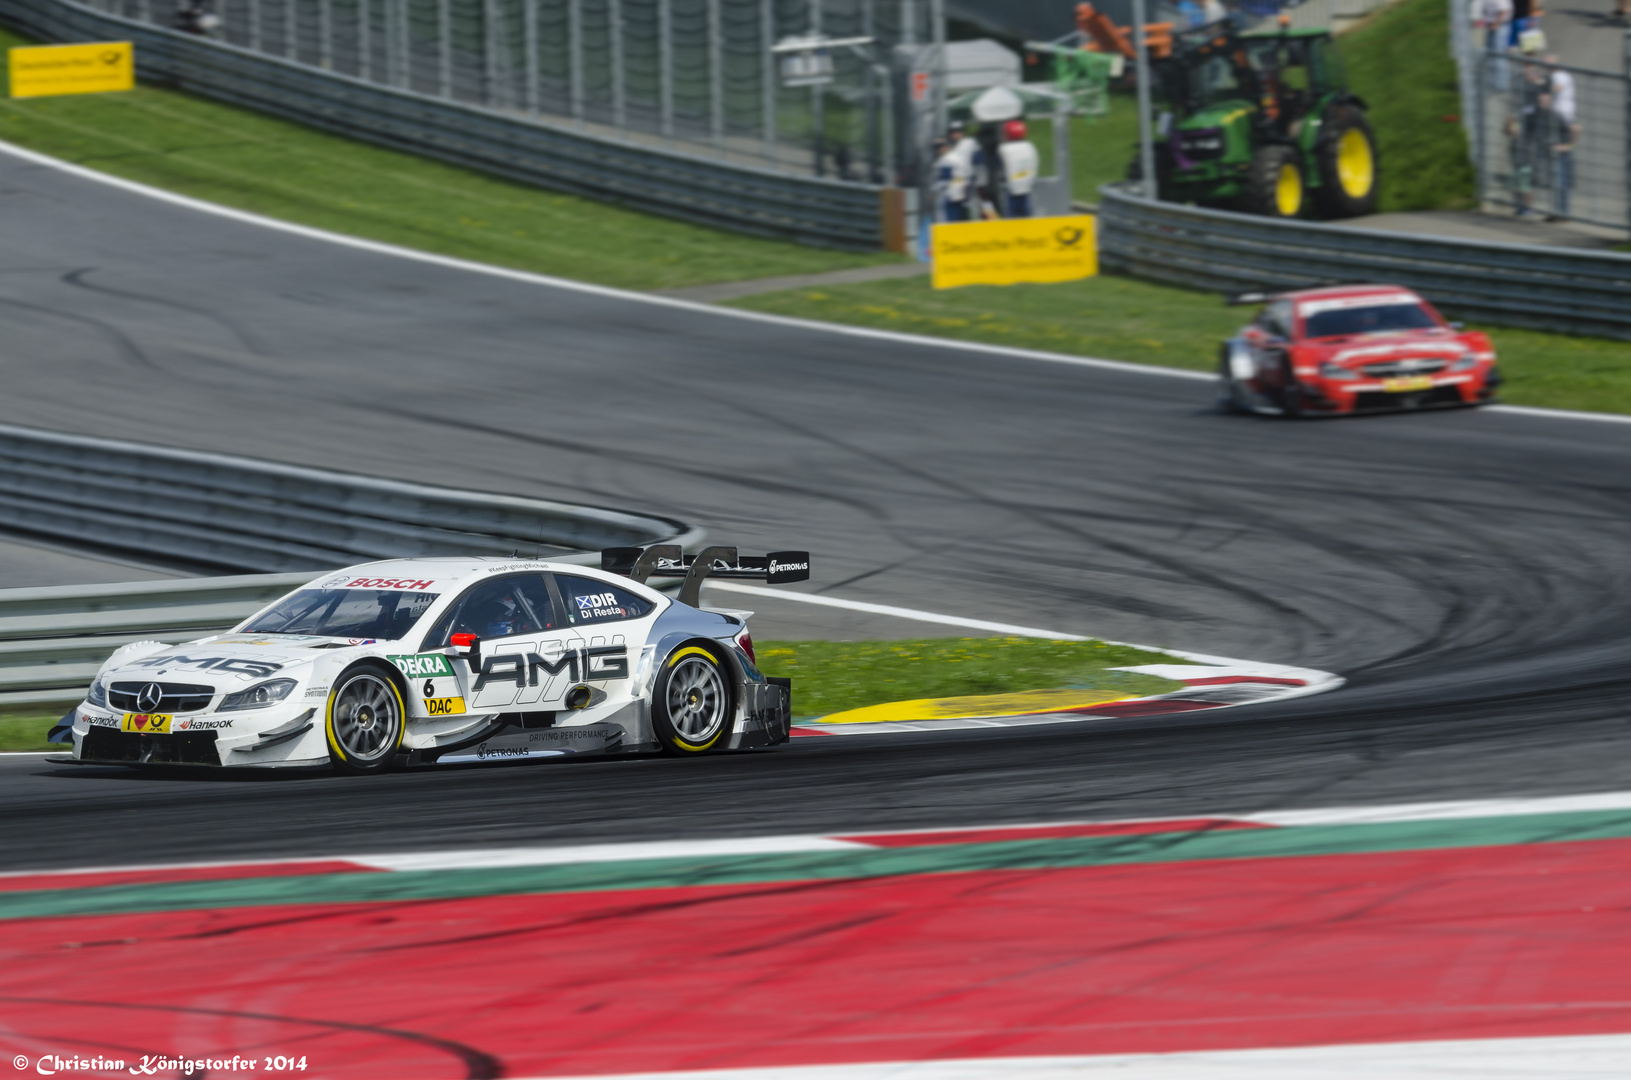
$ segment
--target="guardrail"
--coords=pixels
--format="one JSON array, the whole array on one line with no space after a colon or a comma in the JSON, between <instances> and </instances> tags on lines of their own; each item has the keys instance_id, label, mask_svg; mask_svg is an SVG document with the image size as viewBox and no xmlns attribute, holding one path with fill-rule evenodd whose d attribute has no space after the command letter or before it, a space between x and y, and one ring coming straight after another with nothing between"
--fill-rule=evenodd
<instances>
[{"instance_id":1,"label":"guardrail","mask_svg":"<svg viewBox=\"0 0 1631 1080\"><path fill-rule=\"evenodd\" d=\"M232 627L272 600L314 577L313 572L293 574L257 575L112 584L0 590L0 706L79 701L100 666L115 649L135 641L154 640L177 643Z\"/></svg>"},{"instance_id":2,"label":"guardrail","mask_svg":"<svg viewBox=\"0 0 1631 1080\"><path fill-rule=\"evenodd\" d=\"M714 227L826 247L865 250L901 244L905 203L898 189L785 174L750 166L720 162L540 123L523 116L385 86L92 9L73 0L0 0L0 21L44 41L132 40L138 77L366 141L533 184Z\"/></svg>"},{"instance_id":3,"label":"guardrail","mask_svg":"<svg viewBox=\"0 0 1631 1080\"><path fill-rule=\"evenodd\" d=\"M699 543L702 532L666 518L519 497L481 494L232 457L0 425L0 510L8 527L169 561L219 569L279 573L106 585L0 590L0 706L76 698L112 650L134 640L182 641L232 626L271 600L323 571L372 559L432 555L516 555L597 564L600 547Z\"/></svg>"},{"instance_id":4,"label":"guardrail","mask_svg":"<svg viewBox=\"0 0 1631 1080\"><path fill-rule=\"evenodd\" d=\"M1288 221L1141 199L1111 184L1100 190L1099 239L1103 268L1178 284L1218 291L1275 290L1364 281L1383 282L1413 288L1446 312L1492 323L1560 332L1631 339L1631 255L1424 236L1303 221Z\"/></svg>"}]
</instances>

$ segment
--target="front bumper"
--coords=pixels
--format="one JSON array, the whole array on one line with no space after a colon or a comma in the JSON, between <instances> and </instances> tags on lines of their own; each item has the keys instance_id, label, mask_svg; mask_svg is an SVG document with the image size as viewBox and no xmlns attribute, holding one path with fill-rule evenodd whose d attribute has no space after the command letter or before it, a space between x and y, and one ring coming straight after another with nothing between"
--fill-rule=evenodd
<instances>
[{"instance_id":1,"label":"front bumper","mask_svg":"<svg viewBox=\"0 0 1631 1080\"><path fill-rule=\"evenodd\" d=\"M281 707L224 714L181 714L172 718L169 731L156 733L122 731L120 713L87 705L77 707L71 730L75 760L90 763L256 767L286 767L326 763L328 758L317 707L297 700Z\"/></svg>"}]
</instances>

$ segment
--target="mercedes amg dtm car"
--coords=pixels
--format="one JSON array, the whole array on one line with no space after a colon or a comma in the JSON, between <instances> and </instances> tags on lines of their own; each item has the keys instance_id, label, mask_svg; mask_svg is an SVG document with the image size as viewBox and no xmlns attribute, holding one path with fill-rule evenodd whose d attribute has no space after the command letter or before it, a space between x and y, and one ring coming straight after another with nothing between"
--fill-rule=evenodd
<instances>
[{"instance_id":1,"label":"mercedes amg dtm car","mask_svg":"<svg viewBox=\"0 0 1631 1080\"><path fill-rule=\"evenodd\" d=\"M756 664L744 613L700 610L700 587L704 577L748 577L781 584L809 578L808 553L780 552L761 558L739 558L735 548L711 547L688 559L677 546L604 550L601 569L537 561L444 557L376 562L322 575L224 633L175 646L148 641L120 647L102 666L86 698L68 717L75 762L261 767L331 765L344 773L370 773L401 765L488 762L641 752L691 754L780 743L789 737L791 681L765 677ZM677 600L644 584L649 577L684 577Z\"/></svg>"},{"instance_id":2,"label":"mercedes amg dtm car","mask_svg":"<svg viewBox=\"0 0 1631 1080\"><path fill-rule=\"evenodd\" d=\"M1446 321L1432 306L1410 290L1392 286L1343 286L1270 295L1246 294L1232 302L1265 304L1257 319L1223 344L1220 351L1220 399L1225 408L1294 417L1375 410L1474 405L1490 400L1501 381L1493 347L1487 336Z\"/></svg>"}]
</instances>

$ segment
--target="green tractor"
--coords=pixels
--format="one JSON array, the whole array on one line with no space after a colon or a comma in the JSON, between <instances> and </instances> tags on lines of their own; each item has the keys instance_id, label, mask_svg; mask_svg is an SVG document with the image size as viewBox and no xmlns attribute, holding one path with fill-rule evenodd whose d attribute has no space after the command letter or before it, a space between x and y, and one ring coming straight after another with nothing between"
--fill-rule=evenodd
<instances>
[{"instance_id":1,"label":"green tractor","mask_svg":"<svg viewBox=\"0 0 1631 1080\"><path fill-rule=\"evenodd\" d=\"M1158 186L1162 200L1219 206L1282 218L1309 216L1340 218L1375 212L1380 164L1364 101L1348 92L1330 32L1279 28L1241 33L1228 21L1174 34L1170 54L1154 61L1154 86L1168 110L1160 119L1155 149Z\"/></svg>"}]
</instances>

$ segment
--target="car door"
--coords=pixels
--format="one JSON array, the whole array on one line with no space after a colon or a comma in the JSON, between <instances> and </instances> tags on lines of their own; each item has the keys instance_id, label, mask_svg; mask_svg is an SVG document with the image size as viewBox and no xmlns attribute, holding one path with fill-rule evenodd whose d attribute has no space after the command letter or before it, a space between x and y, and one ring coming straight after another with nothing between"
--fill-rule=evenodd
<instances>
[{"instance_id":1,"label":"car door","mask_svg":"<svg viewBox=\"0 0 1631 1080\"><path fill-rule=\"evenodd\" d=\"M636 666L634 662L645 642L657 605L615 584L598 579L558 573L552 577L563 611L571 647L580 651L580 681L611 695L625 688Z\"/></svg>"},{"instance_id":2,"label":"car door","mask_svg":"<svg viewBox=\"0 0 1631 1080\"><path fill-rule=\"evenodd\" d=\"M456 633L474 633L480 640L480 667L469 675L466 694L471 712L525 711L536 707L536 675L529 664L547 636L559 633L559 617L543 575L535 572L489 579L471 587L450 609L426 641L426 649L444 648Z\"/></svg>"}]
</instances>

